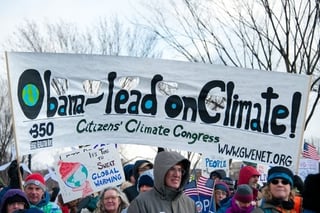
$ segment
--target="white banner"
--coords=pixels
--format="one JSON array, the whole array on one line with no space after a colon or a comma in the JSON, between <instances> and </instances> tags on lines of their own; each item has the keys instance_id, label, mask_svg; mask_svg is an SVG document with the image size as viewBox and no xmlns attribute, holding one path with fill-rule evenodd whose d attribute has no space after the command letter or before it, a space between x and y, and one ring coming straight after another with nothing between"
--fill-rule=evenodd
<instances>
[{"instance_id":1,"label":"white banner","mask_svg":"<svg viewBox=\"0 0 320 213\"><path fill-rule=\"evenodd\" d=\"M82 197L83 198L92 194L92 193L101 191L108 186L116 186L125 181L124 173L119 154L114 144L110 144L103 147L95 148L88 147L70 152L60 155L60 160L55 165L55 169L58 179L61 194L65 203Z\"/></svg>"},{"instance_id":2,"label":"white banner","mask_svg":"<svg viewBox=\"0 0 320 213\"><path fill-rule=\"evenodd\" d=\"M310 77L285 73L260 71L207 64L164 60L89 55L63 54L7 53L8 68L15 123L16 136L21 153L29 153L52 147L62 147L93 143L117 143L150 145L219 155L230 158L291 167L296 166L300 150L308 96Z\"/></svg>"}]
</instances>

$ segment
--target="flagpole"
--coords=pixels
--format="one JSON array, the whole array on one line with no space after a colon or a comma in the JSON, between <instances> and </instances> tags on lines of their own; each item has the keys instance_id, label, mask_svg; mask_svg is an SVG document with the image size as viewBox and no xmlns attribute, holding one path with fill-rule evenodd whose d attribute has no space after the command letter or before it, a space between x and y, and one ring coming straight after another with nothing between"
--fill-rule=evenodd
<instances>
[{"instance_id":1,"label":"flagpole","mask_svg":"<svg viewBox=\"0 0 320 213\"><path fill-rule=\"evenodd\" d=\"M9 88L10 104L11 102L10 107L12 115L13 134L14 138L14 142L16 154L17 165L18 169L19 185L22 190L23 190L22 181L22 175L20 169L20 160L18 147L17 142L17 140L15 128L15 122L13 110L13 103L11 93L12 95L11 91L10 76L9 72L8 59L7 50L5 53L5 58L6 66L7 76Z\"/></svg>"}]
</instances>

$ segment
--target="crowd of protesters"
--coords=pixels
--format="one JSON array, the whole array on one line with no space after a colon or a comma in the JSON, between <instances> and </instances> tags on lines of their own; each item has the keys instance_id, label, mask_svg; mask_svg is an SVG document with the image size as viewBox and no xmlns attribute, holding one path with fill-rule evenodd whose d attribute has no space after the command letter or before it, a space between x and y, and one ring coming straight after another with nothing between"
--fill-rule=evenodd
<instances>
[{"instance_id":1,"label":"crowd of protesters","mask_svg":"<svg viewBox=\"0 0 320 213\"><path fill-rule=\"evenodd\" d=\"M21 183L18 173L17 161L13 161L9 167L8 174L10 180L8 185L3 187L0 192L0 213L32 212L57 213L83 213L87 212L104 213L157 213L161 212L170 213L188 213L205 212L197 207L197 203L184 192L186 184L191 180L190 161L177 152L160 150L156 155L154 163L144 159L131 164L124 165L125 182L118 186L109 186L100 192L70 202L64 203L58 187L53 188L50 194L47 188L46 183L42 174L38 173L28 174ZM320 206L317 202L317 196L320 191L320 174L309 174L304 181L292 172L289 168L278 166L271 167L268 171L266 183L262 186L258 183L260 174L254 166L247 165L240 169L238 178L234 180L228 176L224 170L216 170L210 173L208 179L213 180L212 195L214 202L214 212L221 213L258 213L262 212L279 213L283 212L290 213L313 213L320 212Z\"/></svg>"}]
</instances>

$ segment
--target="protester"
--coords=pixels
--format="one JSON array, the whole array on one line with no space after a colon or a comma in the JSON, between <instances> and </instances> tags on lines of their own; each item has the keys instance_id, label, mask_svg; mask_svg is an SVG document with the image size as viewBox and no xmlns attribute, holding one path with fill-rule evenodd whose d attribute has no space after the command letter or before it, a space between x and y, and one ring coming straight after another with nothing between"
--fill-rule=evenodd
<instances>
[{"instance_id":1,"label":"protester","mask_svg":"<svg viewBox=\"0 0 320 213\"><path fill-rule=\"evenodd\" d=\"M295 192L293 188L293 180L294 176L291 170L285 167L276 166L269 169L267 179L267 185L263 191L263 199L260 207L253 210L253 213L269 212L298 213L302 213L302 202L300 197L295 197Z\"/></svg>"},{"instance_id":2,"label":"protester","mask_svg":"<svg viewBox=\"0 0 320 213\"><path fill-rule=\"evenodd\" d=\"M8 168L7 172L9 179L9 184L8 186L4 186L0 192L0 200L6 192L7 190L12 189L20 189L22 185L19 176L19 171L18 164L17 160L13 160L10 164ZM20 167L20 172L22 176L23 174L23 169L24 168Z\"/></svg>"},{"instance_id":3,"label":"protester","mask_svg":"<svg viewBox=\"0 0 320 213\"><path fill-rule=\"evenodd\" d=\"M154 181L153 168L142 173L138 179L137 188L137 189L139 192L139 193L148 191L152 189L154 185Z\"/></svg>"},{"instance_id":4,"label":"protester","mask_svg":"<svg viewBox=\"0 0 320 213\"><path fill-rule=\"evenodd\" d=\"M293 183L293 187L295 191L295 195L298 196L302 196L301 193L303 192L304 188L304 183L300 176L296 175L294 175Z\"/></svg>"},{"instance_id":5,"label":"protester","mask_svg":"<svg viewBox=\"0 0 320 213\"><path fill-rule=\"evenodd\" d=\"M56 203L52 202L50 202L50 195L47 190L46 187L44 177L39 173L35 173L28 175L25 180L24 189L25 192L31 207L40 209L41 210L45 213L60 213L62 212L60 208Z\"/></svg>"},{"instance_id":6,"label":"protester","mask_svg":"<svg viewBox=\"0 0 320 213\"><path fill-rule=\"evenodd\" d=\"M214 187L214 194L215 198L216 210L219 210L221 206L221 201L229 197L230 193L229 188L227 184L221 181L216 181Z\"/></svg>"},{"instance_id":7,"label":"protester","mask_svg":"<svg viewBox=\"0 0 320 213\"><path fill-rule=\"evenodd\" d=\"M209 176L209 178L213 179L215 181L219 181L224 178L226 177L226 172L222 169L218 169L213 171L212 171Z\"/></svg>"},{"instance_id":8,"label":"protester","mask_svg":"<svg viewBox=\"0 0 320 213\"><path fill-rule=\"evenodd\" d=\"M93 212L97 207L97 204L99 200L99 195L97 195L93 193L85 197L78 199L77 206L78 211L81 211L81 213L89 212Z\"/></svg>"},{"instance_id":9,"label":"protester","mask_svg":"<svg viewBox=\"0 0 320 213\"><path fill-rule=\"evenodd\" d=\"M221 181L227 184L229 188L230 194L231 197L234 193L235 189L235 182L232 178L228 177L225 177L221 179Z\"/></svg>"},{"instance_id":10,"label":"protester","mask_svg":"<svg viewBox=\"0 0 320 213\"><path fill-rule=\"evenodd\" d=\"M98 207L95 212L98 213L125 213L129 203L127 199L125 194L117 187L108 187L102 191L99 197L98 206Z\"/></svg>"},{"instance_id":11,"label":"protester","mask_svg":"<svg viewBox=\"0 0 320 213\"><path fill-rule=\"evenodd\" d=\"M125 175L125 179L133 184L134 184L136 180L135 181L133 172L134 166L134 164L128 164L123 167Z\"/></svg>"},{"instance_id":12,"label":"protester","mask_svg":"<svg viewBox=\"0 0 320 213\"><path fill-rule=\"evenodd\" d=\"M50 200L51 202L55 202L60 191L60 188L57 186L56 186L52 188L52 191L50 195Z\"/></svg>"},{"instance_id":13,"label":"protester","mask_svg":"<svg viewBox=\"0 0 320 213\"><path fill-rule=\"evenodd\" d=\"M133 173L134 164L128 164L123 167L125 176L125 180L127 180L121 184L120 188L122 191L128 187L133 186L131 185L135 185L136 180L135 179Z\"/></svg>"},{"instance_id":14,"label":"protester","mask_svg":"<svg viewBox=\"0 0 320 213\"><path fill-rule=\"evenodd\" d=\"M134 179L137 180L138 180L139 177L141 173L142 173L145 171L153 168L153 164L149 161L145 160L137 160L134 165L133 170ZM137 182L136 180L135 184L124 189L123 191L126 195L130 203L136 196L138 196L139 193L137 189Z\"/></svg>"},{"instance_id":15,"label":"protester","mask_svg":"<svg viewBox=\"0 0 320 213\"><path fill-rule=\"evenodd\" d=\"M195 203L192 199L183 193L184 186L188 182L190 174L190 161L177 152L167 151L162 151L157 154L155 159L154 168L154 187L150 190L146 192L139 194L131 203L128 209L128 213L157 213L161 212L172 213L196 213Z\"/></svg>"},{"instance_id":16,"label":"protester","mask_svg":"<svg viewBox=\"0 0 320 213\"><path fill-rule=\"evenodd\" d=\"M320 173L316 173L318 174L309 174L306 178L304 182L304 189L302 193L303 201L303 213L319 213L320 211L319 194L320 196Z\"/></svg>"},{"instance_id":17,"label":"protester","mask_svg":"<svg viewBox=\"0 0 320 213\"><path fill-rule=\"evenodd\" d=\"M4 195L3 195L0 206L0 212L3 213L12 213L17 210L26 209L28 209L30 206L25 193L22 190L18 189L8 189Z\"/></svg>"},{"instance_id":18,"label":"protester","mask_svg":"<svg viewBox=\"0 0 320 213\"><path fill-rule=\"evenodd\" d=\"M74 209L68 208L70 207L66 204L64 202L61 194L58 194L57 197L56 202L59 206L62 212L63 213L76 213L77 211L72 210Z\"/></svg>"},{"instance_id":19,"label":"protester","mask_svg":"<svg viewBox=\"0 0 320 213\"><path fill-rule=\"evenodd\" d=\"M253 197L254 201L258 201L259 185L258 183L260 174L253 166L245 166L241 168L239 172L238 185L247 184L250 186L251 186L253 193Z\"/></svg>"},{"instance_id":20,"label":"protester","mask_svg":"<svg viewBox=\"0 0 320 213\"><path fill-rule=\"evenodd\" d=\"M241 184L243 185L239 185L231 201L231 207L229 207L226 211L226 213L250 213L255 207L256 206L252 203L253 199L253 194L252 190L250 186L246 184Z\"/></svg>"}]
</instances>

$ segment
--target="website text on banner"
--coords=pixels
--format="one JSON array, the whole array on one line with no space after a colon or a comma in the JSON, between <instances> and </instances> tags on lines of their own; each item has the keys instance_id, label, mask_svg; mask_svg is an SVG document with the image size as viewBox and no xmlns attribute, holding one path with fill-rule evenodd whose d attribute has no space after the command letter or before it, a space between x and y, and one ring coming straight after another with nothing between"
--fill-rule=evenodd
<instances>
[{"instance_id":1,"label":"website text on banner","mask_svg":"<svg viewBox=\"0 0 320 213\"><path fill-rule=\"evenodd\" d=\"M310 77L277 72L267 72L206 64L182 62L177 61L89 55L20 53L7 53L8 68L18 146L23 153L30 153L53 147L61 147L100 142L107 143L144 144L219 155L234 158L290 167L294 167L297 163L299 154L307 103L308 92Z\"/></svg>"}]
</instances>

